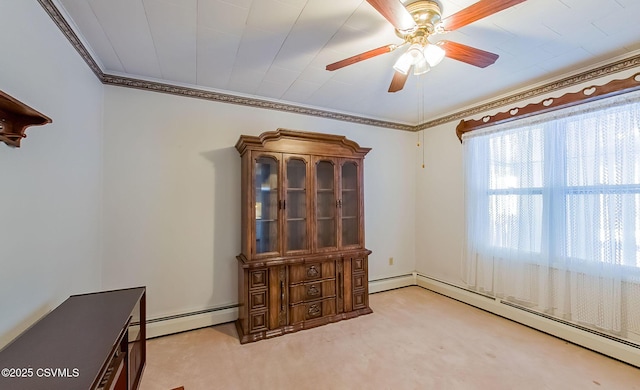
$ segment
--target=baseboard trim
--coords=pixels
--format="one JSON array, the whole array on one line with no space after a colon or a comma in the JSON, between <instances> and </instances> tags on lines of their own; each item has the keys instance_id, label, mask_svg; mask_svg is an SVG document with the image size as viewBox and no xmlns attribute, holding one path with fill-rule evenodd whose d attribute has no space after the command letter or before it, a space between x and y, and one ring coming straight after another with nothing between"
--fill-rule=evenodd
<instances>
[{"instance_id":1,"label":"baseboard trim","mask_svg":"<svg viewBox=\"0 0 640 390\"><path fill-rule=\"evenodd\" d=\"M416 273L403 275L385 278L369 281L368 285L370 294L375 293L416 285Z\"/></svg>"},{"instance_id":2,"label":"baseboard trim","mask_svg":"<svg viewBox=\"0 0 640 390\"><path fill-rule=\"evenodd\" d=\"M234 321L238 318L238 304L233 304L222 307L183 313L175 315L154 318L147 321L147 338L154 338L197 329ZM375 280L369 282L369 292L374 293L416 285L416 273L414 273L392 277Z\"/></svg>"},{"instance_id":3,"label":"baseboard trim","mask_svg":"<svg viewBox=\"0 0 640 390\"><path fill-rule=\"evenodd\" d=\"M637 346L610 338L604 337L591 331L583 330L578 327L559 322L519 308L495 298L467 290L462 287L414 272L413 273L369 281L369 293L376 293L416 285L437 293L538 330L640 368L640 356ZM147 320L147 338L153 338L197 329L234 321L238 318L238 310L237 303L218 308L214 308L151 319Z\"/></svg>"},{"instance_id":4,"label":"baseboard trim","mask_svg":"<svg viewBox=\"0 0 640 390\"><path fill-rule=\"evenodd\" d=\"M417 274L416 281L418 286L481 309L559 338L640 368L640 355L637 347L592 333L542 316L504 303L499 299L472 292L464 288L423 275Z\"/></svg>"},{"instance_id":5,"label":"baseboard trim","mask_svg":"<svg viewBox=\"0 0 640 390\"><path fill-rule=\"evenodd\" d=\"M211 326L234 321L238 318L238 310L237 305L232 305L219 308L215 308L165 317L156 318L148 320L146 328L147 338L153 338L188 331Z\"/></svg>"}]
</instances>

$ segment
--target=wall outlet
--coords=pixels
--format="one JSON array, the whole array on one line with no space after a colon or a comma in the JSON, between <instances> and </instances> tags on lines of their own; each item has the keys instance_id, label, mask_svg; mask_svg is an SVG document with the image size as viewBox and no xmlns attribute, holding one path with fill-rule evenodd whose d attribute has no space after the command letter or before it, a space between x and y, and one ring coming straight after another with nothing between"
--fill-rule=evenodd
<instances>
[{"instance_id":1,"label":"wall outlet","mask_svg":"<svg viewBox=\"0 0 640 390\"><path fill-rule=\"evenodd\" d=\"M393 265L394 263L394 259L395 258L391 257L389 259L389 265Z\"/></svg>"}]
</instances>

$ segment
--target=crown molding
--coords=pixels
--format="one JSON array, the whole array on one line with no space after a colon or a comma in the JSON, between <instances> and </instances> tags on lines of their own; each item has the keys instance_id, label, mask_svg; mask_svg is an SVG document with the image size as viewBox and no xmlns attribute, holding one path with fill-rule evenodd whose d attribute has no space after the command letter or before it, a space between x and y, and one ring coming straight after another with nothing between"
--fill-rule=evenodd
<instances>
[{"instance_id":1,"label":"crown molding","mask_svg":"<svg viewBox=\"0 0 640 390\"><path fill-rule=\"evenodd\" d=\"M203 89L175 85L109 74L103 72L89 51L82 42L52 0L37 0L61 31L84 60L100 81L104 84L158 92L182 96L247 106L251 107L281 111L342 121L406 131L415 131L417 126L401 123L381 120L360 116L310 108L292 104L217 92L208 91Z\"/></svg>"},{"instance_id":2,"label":"crown molding","mask_svg":"<svg viewBox=\"0 0 640 390\"><path fill-rule=\"evenodd\" d=\"M94 59L59 10L52 0L38 0L38 1L47 13L83 59L96 76L101 82L104 74Z\"/></svg>"},{"instance_id":3,"label":"crown molding","mask_svg":"<svg viewBox=\"0 0 640 390\"><path fill-rule=\"evenodd\" d=\"M310 108L293 104L209 91L201 89L138 79L129 77L105 74L56 6L53 0L37 0L84 60L100 81L105 84L164 93L252 107L293 113L373 126L413 132L425 130L443 124L455 121L541 95L556 91L592 80L640 66L640 54L608 64L502 98L498 99L415 125L411 125L325 110Z\"/></svg>"},{"instance_id":4,"label":"crown molding","mask_svg":"<svg viewBox=\"0 0 640 390\"><path fill-rule=\"evenodd\" d=\"M424 123L417 126L417 130L423 130L449 122L451 122L479 114L505 106L509 106L515 103L552 92L581 84L585 82L593 80L640 66L640 54L634 56L579 73L574 75L514 94L476 106L445 116Z\"/></svg>"},{"instance_id":5,"label":"crown molding","mask_svg":"<svg viewBox=\"0 0 640 390\"><path fill-rule=\"evenodd\" d=\"M123 76L118 76L107 74L103 74L101 81L105 84L164 93L221 102L242 105L252 107L300 114L332 119L336 120L406 131L415 131L415 126L399 123L374 119L365 117L311 108L285 103L255 98L209 91L201 89L151 81L142 80Z\"/></svg>"}]
</instances>

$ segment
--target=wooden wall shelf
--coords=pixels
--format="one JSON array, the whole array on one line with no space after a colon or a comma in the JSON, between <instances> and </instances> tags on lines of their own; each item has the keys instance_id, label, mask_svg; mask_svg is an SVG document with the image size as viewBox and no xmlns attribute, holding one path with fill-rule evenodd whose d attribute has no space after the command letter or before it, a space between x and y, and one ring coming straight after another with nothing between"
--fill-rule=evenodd
<instances>
[{"instance_id":1,"label":"wooden wall shelf","mask_svg":"<svg viewBox=\"0 0 640 390\"><path fill-rule=\"evenodd\" d=\"M0 141L5 143L10 146L15 147L20 147L21 140L26 137L25 131L28 127L36 125L42 125L53 122L50 118L42 114L0 90Z\"/></svg>"}]
</instances>

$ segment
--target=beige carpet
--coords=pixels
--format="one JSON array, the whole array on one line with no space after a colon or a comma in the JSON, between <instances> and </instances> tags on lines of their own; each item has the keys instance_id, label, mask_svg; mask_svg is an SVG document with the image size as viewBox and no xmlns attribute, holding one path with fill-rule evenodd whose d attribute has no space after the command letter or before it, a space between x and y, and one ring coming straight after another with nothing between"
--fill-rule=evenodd
<instances>
[{"instance_id":1,"label":"beige carpet","mask_svg":"<svg viewBox=\"0 0 640 390\"><path fill-rule=\"evenodd\" d=\"M233 389L561 389L640 389L640 369L620 362L418 287L410 287L371 295L370 304L375 313L354 319L251 344L240 345L232 323L155 339L148 342L148 359L141 386L142 390L165 390L181 386L186 390Z\"/></svg>"}]
</instances>

